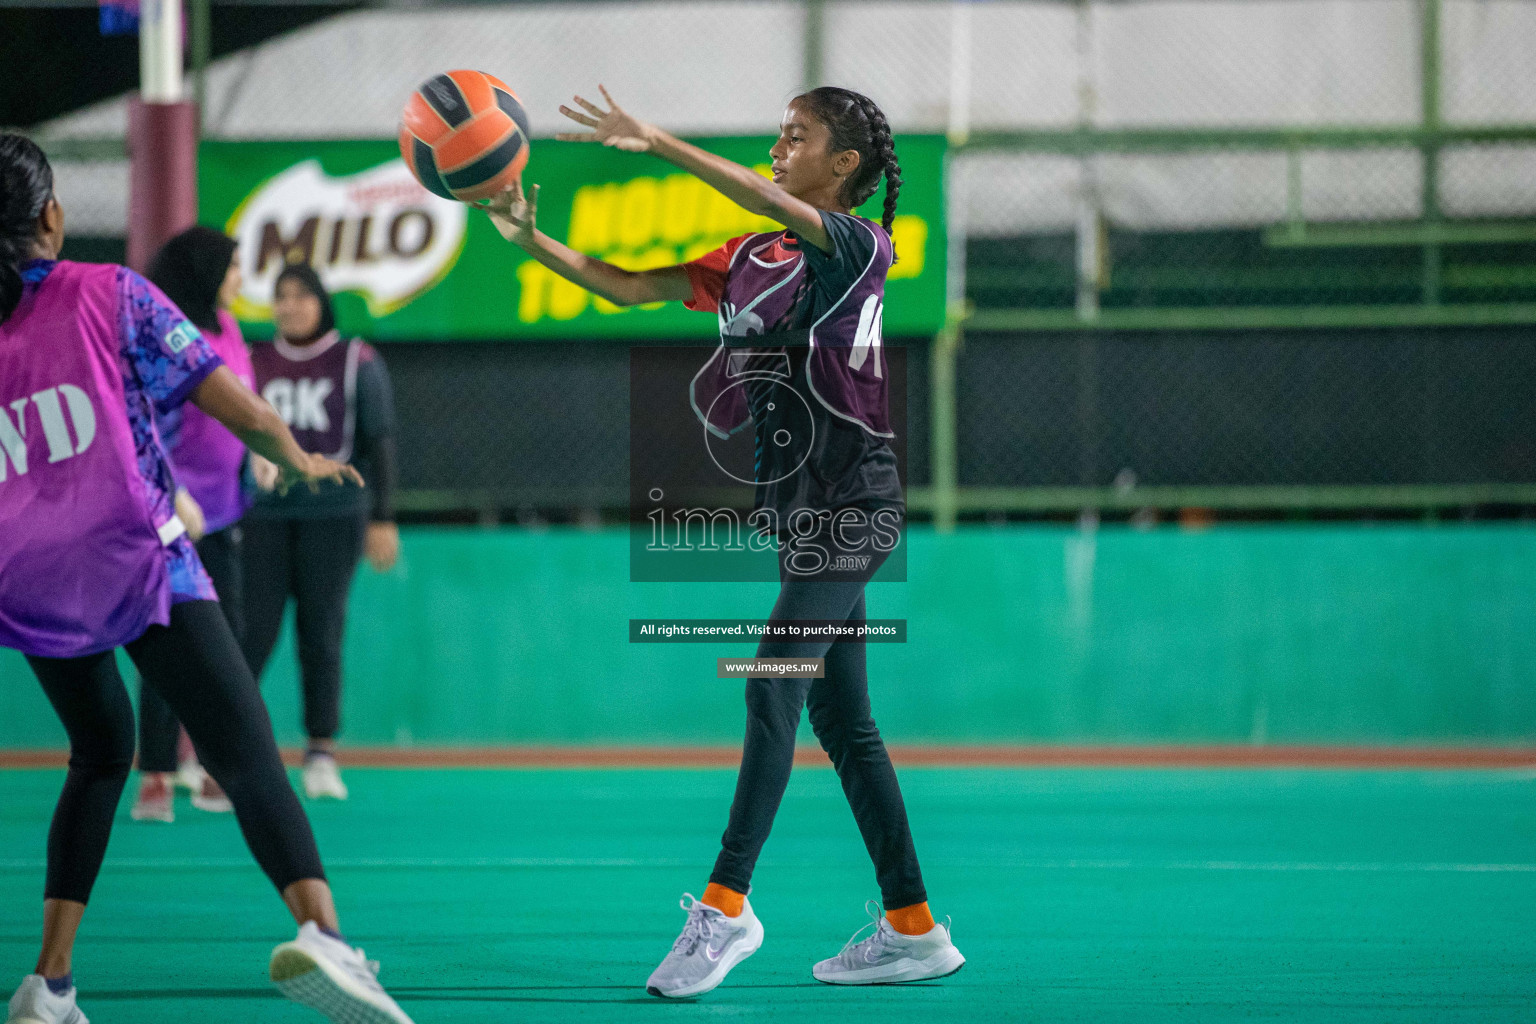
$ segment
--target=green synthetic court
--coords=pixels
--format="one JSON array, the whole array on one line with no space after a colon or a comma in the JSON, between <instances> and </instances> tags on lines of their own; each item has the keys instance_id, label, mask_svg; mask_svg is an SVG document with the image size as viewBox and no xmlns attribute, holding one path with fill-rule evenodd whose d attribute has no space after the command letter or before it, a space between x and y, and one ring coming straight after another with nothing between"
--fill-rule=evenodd
<instances>
[{"instance_id":1,"label":"green synthetic court","mask_svg":"<svg viewBox=\"0 0 1536 1024\"><path fill-rule=\"evenodd\" d=\"M1234 525L1202 531L1011 526L912 531L908 583L872 586L871 613L909 621L908 642L868 647L874 713L894 751L936 914L949 916L968 965L950 980L911 988L833 989L809 974L866 921L862 906L879 891L835 774L824 767L799 767L759 867L754 898L768 941L715 992L682 1006L647 997L642 985L682 926L681 893L702 894L732 797L734 768L739 749L744 715L739 684L714 678L715 657L751 654L752 645L630 643L631 618L762 616L774 601L773 584L631 584L624 530L407 530L397 571L358 577L348 635L345 751L368 764L487 767L349 768L349 804L309 804L349 937L385 965L381 978L419 1024L717 1019L847 1024L867 1017L934 1022L1536 1021L1536 661L1536 532L1522 525ZM226 817L207 817L181 800L173 827L130 822L129 792L76 956L82 1007L95 1024L319 1021L280 999L265 979L266 956L293 928ZM36 954L47 825L63 771L64 735L23 661L0 655L0 882L0 975L30 971ZM291 638L283 641L262 688L283 743L301 738ZM557 768L568 758L652 768Z\"/></svg>"},{"instance_id":2,"label":"green synthetic court","mask_svg":"<svg viewBox=\"0 0 1536 1024\"><path fill-rule=\"evenodd\" d=\"M947 981L908 988L836 989L812 981L810 963L834 953L863 920L863 901L879 892L833 772L798 768L755 880L754 904L768 931L765 946L711 995L679 1005L647 997L642 984L682 924L679 894L702 891L735 781L732 770L351 770L351 803L309 805L350 938L385 964L381 977L420 1024L725 1019L992 1021L1516 1021L1536 1018L1536 771L1472 771L904 769L903 782L936 914L949 915L968 966ZM281 905L249 860L231 817L202 815L180 800L174 826L128 821L126 799L75 959L83 1009L96 1024L163 1024L167 1021L298 1022L319 1019L281 1000L264 979L265 955L292 931ZM19 978L36 956L46 828L63 772L14 770L0 774L0 969Z\"/></svg>"}]
</instances>

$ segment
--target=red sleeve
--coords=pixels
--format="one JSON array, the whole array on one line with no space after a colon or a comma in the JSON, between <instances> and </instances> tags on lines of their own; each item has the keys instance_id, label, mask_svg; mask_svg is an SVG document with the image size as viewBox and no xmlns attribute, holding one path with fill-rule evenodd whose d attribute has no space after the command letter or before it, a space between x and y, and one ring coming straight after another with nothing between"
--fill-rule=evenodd
<instances>
[{"instance_id":1,"label":"red sleeve","mask_svg":"<svg viewBox=\"0 0 1536 1024\"><path fill-rule=\"evenodd\" d=\"M693 297L683 303L687 309L699 311L716 312L725 287L727 274L734 252L751 235L743 235L728 241L719 248L683 265L693 289Z\"/></svg>"}]
</instances>

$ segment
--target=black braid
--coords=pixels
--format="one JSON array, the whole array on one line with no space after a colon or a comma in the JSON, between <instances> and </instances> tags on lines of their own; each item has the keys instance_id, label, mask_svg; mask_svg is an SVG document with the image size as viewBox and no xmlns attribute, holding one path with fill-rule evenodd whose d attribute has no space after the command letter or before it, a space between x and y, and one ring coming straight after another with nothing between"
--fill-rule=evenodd
<instances>
[{"instance_id":1,"label":"black braid","mask_svg":"<svg viewBox=\"0 0 1536 1024\"><path fill-rule=\"evenodd\" d=\"M860 106L870 126L876 162L886 180L882 226L889 235L893 224L900 188L902 183L900 166L896 155L891 128L884 114L874 102L866 97L861 97ZM873 182L865 199L872 195L875 187Z\"/></svg>"},{"instance_id":2,"label":"black braid","mask_svg":"<svg viewBox=\"0 0 1536 1024\"><path fill-rule=\"evenodd\" d=\"M852 209L862 205L875 193L883 176L886 181L882 226L889 235L892 229L902 180L891 128L887 118L875 102L868 97L854 91L835 87L819 87L797 98L829 130L831 152L853 149L860 154L860 165L844 184L841 198Z\"/></svg>"}]
</instances>

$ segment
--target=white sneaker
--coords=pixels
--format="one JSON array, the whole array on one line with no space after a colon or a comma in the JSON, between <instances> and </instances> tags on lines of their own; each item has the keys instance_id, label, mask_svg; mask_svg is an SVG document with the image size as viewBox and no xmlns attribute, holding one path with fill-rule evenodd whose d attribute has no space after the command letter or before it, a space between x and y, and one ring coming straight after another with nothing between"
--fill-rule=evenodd
<instances>
[{"instance_id":1,"label":"white sneaker","mask_svg":"<svg viewBox=\"0 0 1536 1024\"><path fill-rule=\"evenodd\" d=\"M61 996L53 994L42 975L33 974L26 977L9 1002L9 1009L5 1024L88 1024L88 1020L76 1005L76 989L72 987L67 993Z\"/></svg>"},{"instance_id":2,"label":"white sneaker","mask_svg":"<svg viewBox=\"0 0 1536 1024\"><path fill-rule=\"evenodd\" d=\"M874 920L874 932L860 942L863 927L851 937L838 956L817 963L813 968L813 978L824 983L853 985L892 984L937 979L956 973L966 960L952 943L948 923L937 924L924 935L910 936L896 931L884 916L878 903L872 900L865 905Z\"/></svg>"},{"instance_id":3,"label":"white sneaker","mask_svg":"<svg viewBox=\"0 0 1536 1024\"><path fill-rule=\"evenodd\" d=\"M173 777L176 785L194 794L200 792L207 774L197 759L193 757L181 761Z\"/></svg>"},{"instance_id":4,"label":"white sneaker","mask_svg":"<svg viewBox=\"0 0 1536 1024\"><path fill-rule=\"evenodd\" d=\"M136 821L154 821L168 823L174 823L174 776L168 773L143 772L137 797L130 811L131 818Z\"/></svg>"},{"instance_id":5,"label":"white sneaker","mask_svg":"<svg viewBox=\"0 0 1536 1024\"><path fill-rule=\"evenodd\" d=\"M214 813L229 813L233 811L233 806L227 795L212 776L205 774L200 789L192 795L191 802L194 807L205 812Z\"/></svg>"},{"instance_id":6,"label":"white sneaker","mask_svg":"<svg viewBox=\"0 0 1536 1024\"><path fill-rule=\"evenodd\" d=\"M378 962L366 960L361 949L354 949L322 932L314 922L307 922L301 927L295 940L278 946L273 952L269 970L271 979L286 997L314 1009L337 1024L412 1024L411 1020L377 982Z\"/></svg>"},{"instance_id":7,"label":"white sneaker","mask_svg":"<svg viewBox=\"0 0 1536 1024\"><path fill-rule=\"evenodd\" d=\"M306 795L310 799L330 798L343 801L348 799L348 789L341 779L337 762L333 756L326 754L312 754L306 757L302 771L303 783Z\"/></svg>"},{"instance_id":8,"label":"white sneaker","mask_svg":"<svg viewBox=\"0 0 1536 1024\"><path fill-rule=\"evenodd\" d=\"M647 981L647 990L651 995L669 998L683 998L703 994L718 986L732 968L758 950L763 941L764 929L748 902L744 898L742 914L729 918L718 909L705 905L686 892L679 904L688 914L684 928L669 953Z\"/></svg>"}]
</instances>

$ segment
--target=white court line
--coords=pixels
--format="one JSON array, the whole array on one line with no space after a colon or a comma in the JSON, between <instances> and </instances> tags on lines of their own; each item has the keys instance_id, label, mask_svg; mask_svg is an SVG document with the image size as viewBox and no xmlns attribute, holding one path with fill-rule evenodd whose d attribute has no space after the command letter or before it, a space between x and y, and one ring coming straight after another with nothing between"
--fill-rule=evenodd
<instances>
[{"instance_id":1,"label":"white court line","mask_svg":"<svg viewBox=\"0 0 1536 1024\"><path fill-rule=\"evenodd\" d=\"M1273 873L1536 873L1536 863L1422 862L1324 862L1071 860L1001 860L934 861L945 868L1039 870L1239 872ZM695 860L677 859L491 857L487 858L335 858L324 861L328 869L449 870L549 868L696 868ZM258 870L250 858L189 858L185 859L109 858L103 871L176 870ZM39 872L47 866L43 859L0 859L0 873ZM815 865L765 861L764 866L789 867Z\"/></svg>"},{"instance_id":2,"label":"white court line","mask_svg":"<svg viewBox=\"0 0 1536 1024\"><path fill-rule=\"evenodd\" d=\"M1392 872L1425 873L1536 872L1536 863L1394 862L1255 862L1233 861L1156 861L1152 862L1073 860L1024 862L1002 865L1008 867L1043 869L1210 871L1269 872ZM976 867L993 866L983 862L977 862Z\"/></svg>"},{"instance_id":3,"label":"white court line","mask_svg":"<svg viewBox=\"0 0 1536 1024\"><path fill-rule=\"evenodd\" d=\"M344 869L391 869L412 870L435 869L590 868L687 867L696 865L696 861L680 860L609 858L550 858L495 857L491 858L323 858L326 867ZM113 859L109 857L103 870L205 870L257 868L253 858L131 858ZM0 859L0 872L44 869L47 863L41 859L15 860Z\"/></svg>"}]
</instances>

